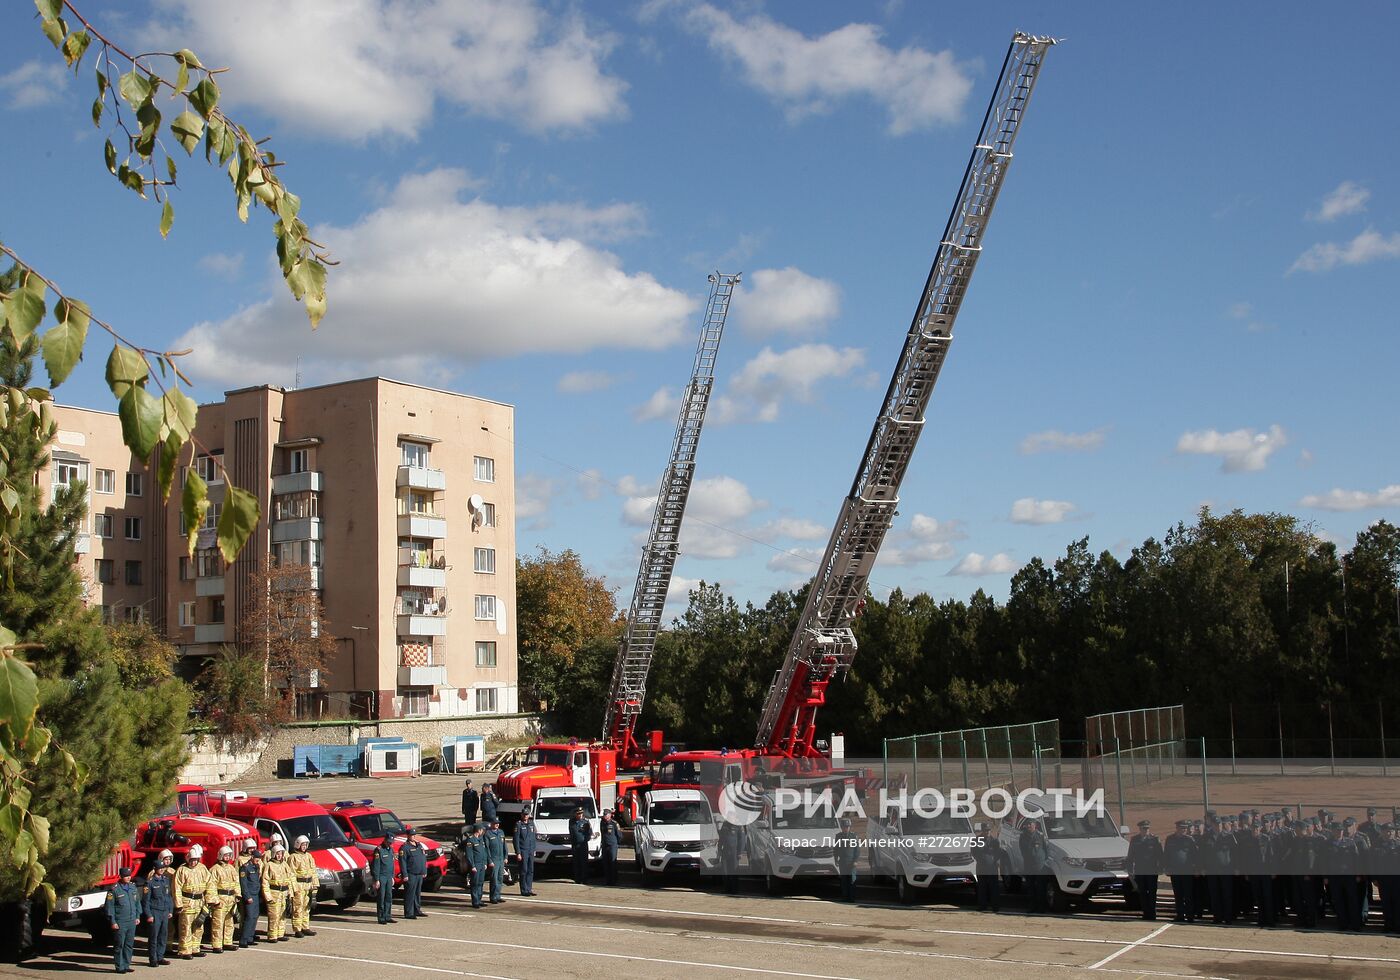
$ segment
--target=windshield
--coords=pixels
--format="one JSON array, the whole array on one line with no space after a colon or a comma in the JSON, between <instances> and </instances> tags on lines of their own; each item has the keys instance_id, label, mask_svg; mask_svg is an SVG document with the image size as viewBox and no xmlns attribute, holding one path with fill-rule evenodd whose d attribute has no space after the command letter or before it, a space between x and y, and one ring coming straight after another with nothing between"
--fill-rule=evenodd
<instances>
[{"instance_id":1,"label":"windshield","mask_svg":"<svg viewBox=\"0 0 1400 980\"><path fill-rule=\"evenodd\" d=\"M376 838L392 834L401 835L405 832L403 823L391 812L358 815L351 818L351 822L361 837L368 838Z\"/></svg>"},{"instance_id":2,"label":"windshield","mask_svg":"<svg viewBox=\"0 0 1400 980\"><path fill-rule=\"evenodd\" d=\"M289 844L293 844L298 837L304 835L308 837L311 849L315 850L348 845L349 841L345 834L328 814L295 817L281 820L282 831Z\"/></svg>"},{"instance_id":3,"label":"windshield","mask_svg":"<svg viewBox=\"0 0 1400 980\"><path fill-rule=\"evenodd\" d=\"M180 812L193 815L208 815L210 811L207 793L202 790L191 792L182 792L178 794Z\"/></svg>"},{"instance_id":4,"label":"windshield","mask_svg":"<svg viewBox=\"0 0 1400 980\"><path fill-rule=\"evenodd\" d=\"M836 831L834 817L820 810L808 815L802 807L795 807L779 814L775 812L773 816L772 826L774 830L815 830Z\"/></svg>"},{"instance_id":5,"label":"windshield","mask_svg":"<svg viewBox=\"0 0 1400 980\"><path fill-rule=\"evenodd\" d=\"M663 763L659 769L658 783L665 785L720 785L722 781L723 764L718 761L692 761L682 760Z\"/></svg>"},{"instance_id":6,"label":"windshield","mask_svg":"<svg viewBox=\"0 0 1400 980\"><path fill-rule=\"evenodd\" d=\"M1096 838L1119 837L1118 827L1104 815L1092 813L1078 816L1071 812L1057 816L1045 815L1044 820L1047 838L1058 839Z\"/></svg>"},{"instance_id":7,"label":"windshield","mask_svg":"<svg viewBox=\"0 0 1400 980\"><path fill-rule=\"evenodd\" d=\"M970 823L967 818L955 816L946 812L931 816L912 812L903 815L900 821L901 833L905 836L951 834L958 835L971 833Z\"/></svg>"},{"instance_id":8,"label":"windshield","mask_svg":"<svg viewBox=\"0 0 1400 980\"><path fill-rule=\"evenodd\" d=\"M542 765L550 765L568 768L569 764L569 749L548 749L536 747L528 750L525 759L525 766Z\"/></svg>"},{"instance_id":9,"label":"windshield","mask_svg":"<svg viewBox=\"0 0 1400 980\"><path fill-rule=\"evenodd\" d=\"M534 815L536 820L547 820L572 819L576 810L582 807L586 818L593 819L598 815L592 797L541 797L536 800L534 807Z\"/></svg>"},{"instance_id":10,"label":"windshield","mask_svg":"<svg viewBox=\"0 0 1400 980\"><path fill-rule=\"evenodd\" d=\"M710 809L704 801L663 801L652 804L648 814L649 823L660 826L710 824L712 820Z\"/></svg>"}]
</instances>

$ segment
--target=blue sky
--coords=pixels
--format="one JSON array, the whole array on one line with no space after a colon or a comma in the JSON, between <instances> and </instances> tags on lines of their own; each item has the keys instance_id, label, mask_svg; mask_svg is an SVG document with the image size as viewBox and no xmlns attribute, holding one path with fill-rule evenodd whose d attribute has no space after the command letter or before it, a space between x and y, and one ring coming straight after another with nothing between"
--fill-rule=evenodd
<instances>
[{"instance_id":1,"label":"blue sky","mask_svg":"<svg viewBox=\"0 0 1400 980\"><path fill-rule=\"evenodd\" d=\"M91 66L71 79L22 6L0 32L0 165L7 177L0 237L106 318L152 346L195 346L189 365L203 397L253 383L308 384L379 372L515 403L521 550L573 548L627 595L674 422L674 397L687 379L710 270L745 271L720 354L718 395L705 432L675 593L702 578L753 601L806 578L851 480L926 275L1007 43L1015 29L1067 38L1047 59L928 420L873 585L964 597L980 586L1004 597L1011 569L1083 535L1118 554L1208 504L1295 513L1344 544L1375 519L1400 517L1396 277L1400 267L1399 125L1390 92L1400 8L1386 3L1174 5L841 3L556 3L365 0L301 4L183 0L115 4L89 0L80 9L141 50L187 47L222 66L226 108L275 147L312 228L343 262L330 276L330 312L313 335L276 280L266 213L239 225L225 178L198 160L182 166L173 234L160 240L155 209L116 186L101 163L102 134L90 125ZM108 407L97 348L60 393L62 402Z\"/></svg>"}]
</instances>

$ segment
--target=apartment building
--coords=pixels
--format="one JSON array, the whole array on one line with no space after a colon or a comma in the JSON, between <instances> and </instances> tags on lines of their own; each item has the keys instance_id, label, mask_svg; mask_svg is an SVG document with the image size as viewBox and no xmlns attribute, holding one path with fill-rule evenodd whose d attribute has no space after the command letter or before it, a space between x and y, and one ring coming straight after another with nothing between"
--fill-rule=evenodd
<instances>
[{"instance_id":1,"label":"apartment building","mask_svg":"<svg viewBox=\"0 0 1400 980\"><path fill-rule=\"evenodd\" d=\"M192 557L185 553L185 531L176 491L169 506L160 506L150 475L122 447L116 415L60 406L51 478L89 480L92 530L78 560L94 583L90 599L115 620L144 618L158 625L194 664L239 640L239 623L251 604L252 574L266 553L280 563L306 566L322 599L327 629L337 640L337 651L303 707L305 713L364 717L445 716L506 713L517 711L513 411L512 406L379 377L290 391L268 385L229 391L223 401L200 406L195 439L202 449L186 462L207 480L211 505ZM261 501L262 519L247 549L227 568L216 547L215 529L224 494L224 474ZM118 537L98 537L97 522Z\"/></svg>"}]
</instances>

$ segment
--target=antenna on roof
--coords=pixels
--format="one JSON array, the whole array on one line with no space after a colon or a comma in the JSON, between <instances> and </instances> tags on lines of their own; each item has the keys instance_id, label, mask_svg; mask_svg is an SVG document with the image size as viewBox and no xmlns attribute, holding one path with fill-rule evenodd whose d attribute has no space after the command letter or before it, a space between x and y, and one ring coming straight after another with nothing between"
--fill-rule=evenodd
<instances>
[{"instance_id":1,"label":"antenna on roof","mask_svg":"<svg viewBox=\"0 0 1400 980\"><path fill-rule=\"evenodd\" d=\"M301 358L299 355L296 361L296 368L294 386L293 390L299 390L302 378L301 369Z\"/></svg>"}]
</instances>

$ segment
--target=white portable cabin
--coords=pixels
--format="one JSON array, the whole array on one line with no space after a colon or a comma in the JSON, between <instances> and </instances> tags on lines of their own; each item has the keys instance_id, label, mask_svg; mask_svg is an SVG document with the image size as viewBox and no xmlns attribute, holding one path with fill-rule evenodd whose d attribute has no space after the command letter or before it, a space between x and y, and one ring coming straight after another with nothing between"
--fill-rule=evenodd
<instances>
[{"instance_id":1,"label":"white portable cabin","mask_svg":"<svg viewBox=\"0 0 1400 980\"><path fill-rule=\"evenodd\" d=\"M443 737L441 755L442 772L465 772L483 769L486 761L486 744L485 737L480 735L456 735Z\"/></svg>"},{"instance_id":2,"label":"white portable cabin","mask_svg":"<svg viewBox=\"0 0 1400 980\"><path fill-rule=\"evenodd\" d=\"M418 776L421 770L421 750L419 745L398 740L381 739L367 740L363 743L362 771L365 776L379 778Z\"/></svg>"}]
</instances>

